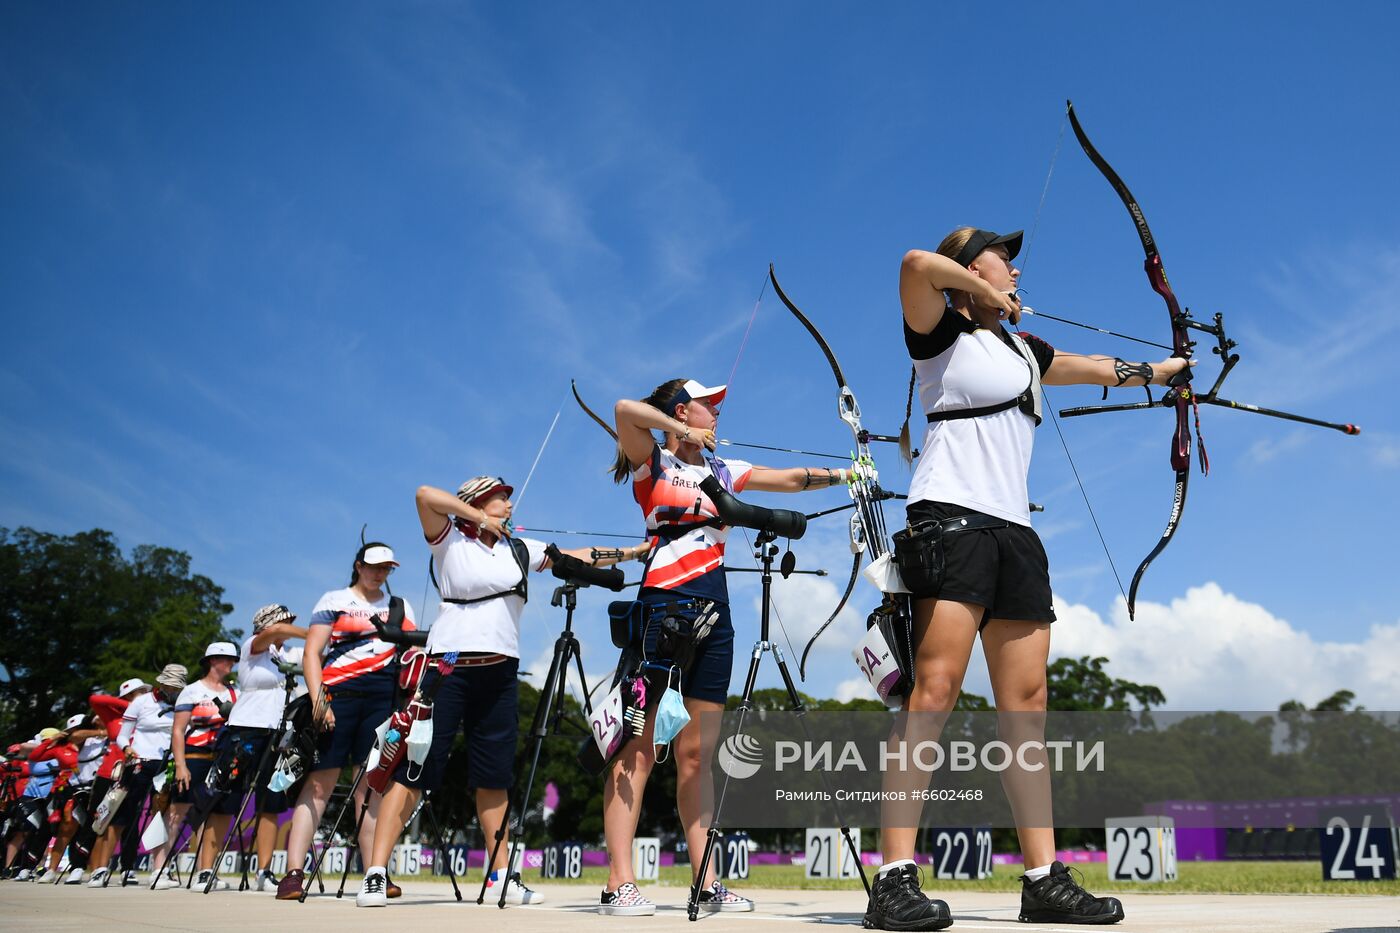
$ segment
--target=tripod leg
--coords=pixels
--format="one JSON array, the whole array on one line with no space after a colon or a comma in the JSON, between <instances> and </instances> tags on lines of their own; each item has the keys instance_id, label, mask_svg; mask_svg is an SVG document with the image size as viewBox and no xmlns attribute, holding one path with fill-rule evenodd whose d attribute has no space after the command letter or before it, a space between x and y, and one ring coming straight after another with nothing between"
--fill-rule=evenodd
<instances>
[{"instance_id":1,"label":"tripod leg","mask_svg":"<svg viewBox=\"0 0 1400 933\"><path fill-rule=\"evenodd\" d=\"M230 830L225 835L218 852L210 869L209 877L205 884L203 894L210 894L218 879L219 868L223 858L228 851L232 838L236 835L239 841L240 851L243 846L243 836L245 832L244 817L250 802L253 798L255 787L251 785L242 798L236 814L230 822Z\"/></svg>"},{"instance_id":2,"label":"tripod leg","mask_svg":"<svg viewBox=\"0 0 1400 933\"><path fill-rule=\"evenodd\" d=\"M781 676L785 684L792 705L792 709L802 726L804 736L810 743L811 735L806 723L806 710L786 663L783 653L775 644L772 649ZM848 823L826 777L826 771L821 771L824 788L833 804L839 827L848 847L856 855L856 863L864 889L869 897L871 889L858 848L856 846Z\"/></svg>"},{"instance_id":3,"label":"tripod leg","mask_svg":"<svg viewBox=\"0 0 1400 933\"><path fill-rule=\"evenodd\" d=\"M591 715L592 711L591 704L591 698L581 658L581 648L577 640L573 640L571 647L576 665L583 698L583 703L586 713ZM562 708L562 701L560 707Z\"/></svg>"},{"instance_id":4,"label":"tripod leg","mask_svg":"<svg viewBox=\"0 0 1400 933\"><path fill-rule=\"evenodd\" d=\"M336 896L340 899L343 895L351 863L351 851L359 853L359 835L370 803L370 794L367 793L364 801L360 808L353 830L354 849L347 848L345 862Z\"/></svg>"},{"instance_id":5,"label":"tripod leg","mask_svg":"<svg viewBox=\"0 0 1400 933\"><path fill-rule=\"evenodd\" d=\"M463 899L450 859L447 855L446 839L443 834L441 826L429 799L429 794L425 791L424 800L424 807L433 825L438 845L438 851L443 855L449 878L453 888L456 900L460 903Z\"/></svg>"},{"instance_id":6,"label":"tripod leg","mask_svg":"<svg viewBox=\"0 0 1400 933\"><path fill-rule=\"evenodd\" d=\"M524 811L527 807L541 752L543 739L549 732L549 719L556 702L556 695L562 696L565 676L571 650L570 641L574 641L566 628L556 641L550 667L540 693L530 730L534 743L531 766L524 793L517 807L512 808L508 797L507 810L495 835L494 843L483 867L483 877L477 900L482 905L494 864L511 820L512 810L517 814L514 832L518 838ZM499 907L505 907L505 894L516 849L514 840L509 851L507 869L503 878Z\"/></svg>"},{"instance_id":7,"label":"tripod leg","mask_svg":"<svg viewBox=\"0 0 1400 933\"><path fill-rule=\"evenodd\" d=\"M312 879L320 885L320 893L325 894L324 884L321 874L326 852L333 841L346 811L353 806L355 794L366 774L366 769L362 766L349 790L345 806L341 807L332 825L330 833L326 837L326 844L319 853L315 853L314 840L315 833L313 828L312 845L312 860L311 873L305 881L298 901L303 904L310 890Z\"/></svg>"},{"instance_id":8,"label":"tripod leg","mask_svg":"<svg viewBox=\"0 0 1400 933\"><path fill-rule=\"evenodd\" d=\"M725 796L729 785L727 772L715 808L706 840L703 859L698 863L699 867L692 882L687 908L688 919L695 922L698 918L699 898L710 862L722 833L720 820ZM739 719L735 732L741 732L747 715L752 707L752 696L760 665L764 652L773 647L767 641L758 641L754 646L741 700L737 708Z\"/></svg>"},{"instance_id":9,"label":"tripod leg","mask_svg":"<svg viewBox=\"0 0 1400 933\"><path fill-rule=\"evenodd\" d=\"M197 827L201 827L208 814L197 814L193 807L185 816L171 841L165 860L154 872L150 889L154 890L155 885L163 872L169 871L174 878L177 872L174 868L178 857L185 849L188 843L194 840ZM188 836L181 842L181 837L185 834L186 828L190 831Z\"/></svg>"},{"instance_id":10,"label":"tripod leg","mask_svg":"<svg viewBox=\"0 0 1400 933\"><path fill-rule=\"evenodd\" d=\"M212 816L213 807L211 806L210 814L206 818L204 822L200 825L199 831L193 847L194 859L185 886L186 890L190 889L194 878L197 873L197 863L205 835L208 830L209 822L209 816Z\"/></svg>"}]
</instances>

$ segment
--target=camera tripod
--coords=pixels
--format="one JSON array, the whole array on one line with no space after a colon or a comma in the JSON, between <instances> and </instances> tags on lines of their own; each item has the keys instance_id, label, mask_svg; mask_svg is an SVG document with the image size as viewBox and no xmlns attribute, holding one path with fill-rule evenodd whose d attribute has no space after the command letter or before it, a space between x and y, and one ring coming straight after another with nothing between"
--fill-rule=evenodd
<instances>
[{"instance_id":1,"label":"camera tripod","mask_svg":"<svg viewBox=\"0 0 1400 933\"><path fill-rule=\"evenodd\" d=\"M772 652L791 703L791 711L796 713L805 735L810 739L805 719L806 710L779 645L770 639L772 566L779 549L773 543L779 535L768 527L760 527L755 541L755 557L760 561L761 589L761 624L759 640L754 645L741 699L736 711L738 716L735 734L742 732L744 722L753 705L752 698L761 662L765 654ZM710 864L722 835L721 816L731 777L726 772L708 832L702 860L692 885L688 905L688 917L692 922L698 919L700 894ZM851 831L838 803L834 803L834 810L841 832L852 851L857 851ZM858 859L857 864L863 885L868 896L871 889L863 866ZM822 781L830 799L837 800L823 770Z\"/></svg>"},{"instance_id":2,"label":"camera tripod","mask_svg":"<svg viewBox=\"0 0 1400 933\"><path fill-rule=\"evenodd\" d=\"M581 656L581 646L572 628L578 589L588 583L570 579L554 590L551 606L566 608L565 627L556 640L549 670L539 697L529 734L533 739L532 762L523 793L513 808L509 802L490 854L483 866L483 879L476 903L482 904L495 860L503 843L511 812L515 812L514 822L510 826L511 839L505 871L500 883L501 891L497 906L504 909L509 881L522 845L523 825L539 763L543 740L551 734L556 734L563 713L570 662L574 662L582 692L585 710L591 715L592 708Z\"/></svg>"}]
</instances>

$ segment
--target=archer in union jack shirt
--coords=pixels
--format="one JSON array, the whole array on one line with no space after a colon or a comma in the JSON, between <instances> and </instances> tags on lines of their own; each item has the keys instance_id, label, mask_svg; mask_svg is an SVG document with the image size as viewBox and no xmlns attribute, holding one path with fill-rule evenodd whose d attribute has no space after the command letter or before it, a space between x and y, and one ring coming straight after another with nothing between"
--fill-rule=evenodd
<instances>
[{"instance_id":1,"label":"archer in union jack shirt","mask_svg":"<svg viewBox=\"0 0 1400 933\"><path fill-rule=\"evenodd\" d=\"M277 898L287 900L300 899L305 878L300 867L304 862L314 834L339 775L345 766L362 766L375 741L375 730L394 710L399 665L395 646L379 638L370 619L376 615L387 623L391 621L391 599L386 580L398 566L391 547L376 541L361 545L352 562L350 585L324 594L312 611L303 659L304 674L318 728L317 758L298 798L287 842L289 873L278 883ZM370 851L381 797L373 795L362 822L360 836L362 851ZM415 630L413 608L403 600L402 629ZM355 799L358 813L369 786L361 781Z\"/></svg>"},{"instance_id":2,"label":"archer in union jack shirt","mask_svg":"<svg viewBox=\"0 0 1400 933\"><path fill-rule=\"evenodd\" d=\"M380 679L391 682L397 675L394 646L378 638L369 617L376 615L388 619L390 595L381 591L378 599L369 599L354 586L325 593L313 609L310 625L330 625L328 646L322 662L322 681L334 696L334 687L354 680L356 689L364 690ZM415 630L415 625L411 606L405 601L404 630ZM374 674L374 681L360 679Z\"/></svg>"},{"instance_id":3,"label":"archer in union jack shirt","mask_svg":"<svg viewBox=\"0 0 1400 933\"><path fill-rule=\"evenodd\" d=\"M647 685L648 698L678 683L690 721L674 737L678 779L677 809L692 852L704 848L706 828L699 788L710 786L708 759L700 753L699 714L723 711L732 675L734 635L725 580L724 555L728 528L721 523L714 503L699 488L710 475L731 495L746 491L799 492L849 483L849 470L823 467L766 468L735 459L707 457L717 443L714 429L726 386L707 387L694 380L675 379L662 384L643 400L621 399L615 407L618 448L612 474L617 483L629 482L655 545L639 597L646 620L640 646L645 661L666 672ZM599 913L611 916L649 915L656 908L636 887L631 857L632 840L647 779L656 759L655 744L641 736L633 736L611 760L604 795L604 823L608 831L609 878L600 900ZM692 658L683 667L660 645L660 623L674 605L679 614L713 613L713 628L694 646ZM753 911L754 902L728 890L709 870L701 881L701 911ZM655 719L649 702L648 734Z\"/></svg>"}]
</instances>

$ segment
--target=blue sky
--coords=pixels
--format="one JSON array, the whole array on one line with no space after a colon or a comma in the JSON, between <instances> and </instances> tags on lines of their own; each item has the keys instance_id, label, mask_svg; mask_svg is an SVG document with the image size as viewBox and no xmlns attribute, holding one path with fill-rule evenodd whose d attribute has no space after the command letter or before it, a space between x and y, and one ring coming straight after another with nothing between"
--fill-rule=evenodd
<instances>
[{"instance_id":1,"label":"blue sky","mask_svg":"<svg viewBox=\"0 0 1400 933\"><path fill-rule=\"evenodd\" d=\"M0 524L69 532L100 525L124 542L178 546L229 592L237 628L267 601L308 611L321 591L344 585L362 522L403 557L395 587L423 612L426 558L411 499L418 483L452 487L477 472L523 479L560 405L563 412L518 511L522 526L632 532L637 507L604 476L611 444L566 398L570 378L599 411L677 375L735 383L720 425L727 438L842 453L850 447L822 356L769 291L738 354L768 263L835 347L873 430L897 431L908 367L899 335L897 262L908 247L932 247L954 225L1038 229L1024 257L1031 306L1161 341L1167 314L1141 273L1141 250L1123 206L1065 131L1042 210L1037 211L1071 96L1090 135L1140 198L1180 300L1203 315L1222 311L1243 358L1223 396L1363 425L1360 439L1215 408L1201 413L1213 474L1193 477L1182 529L1144 579L1136 623L1126 613L1053 426L1040 430L1031 479L1060 611L1056 653L1106 653L1116 674L1161 684L1174 706L1268 707L1350 686L1371 709L1400 704L1400 579L1393 570L1400 436L1392 401L1400 286L1393 37L1400 22L1394 5L1175 4L1170 7L1005 4L958 12L939 6L750 5L670 6L300 4L282 11L9 3L0 14L0 298L9 350L0 361ZM1064 433L1124 581L1160 535L1170 505L1169 414L1159 411L1067 420ZM833 606L849 562L841 519L819 522L796 548L801 565L833 572L780 587L781 626L797 651ZM864 615L853 607L818 643L806 688L820 695L859 695L847 649ZM1038 320L1028 328L1065 349L1140 358L1135 346ZM540 597L526 614L526 668L541 670L561 621ZM585 594L579 620L590 672L611 666L599 594ZM756 629L751 576L733 586L741 646ZM892 449L876 450L887 486L908 484ZM810 510L839 503L840 491L780 501ZM1051 406L1091 403L1094 390L1059 389ZM758 462L788 466L812 461L766 454ZM986 692L980 659L966 686Z\"/></svg>"}]
</instances>

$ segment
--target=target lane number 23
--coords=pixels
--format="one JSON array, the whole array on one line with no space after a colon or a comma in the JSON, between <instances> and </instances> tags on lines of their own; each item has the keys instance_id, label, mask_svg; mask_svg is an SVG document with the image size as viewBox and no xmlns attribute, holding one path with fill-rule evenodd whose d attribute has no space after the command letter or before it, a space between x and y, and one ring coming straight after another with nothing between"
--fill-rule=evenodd
<instances>
[{"instance_id":1,"label":"target lane number 23","mask_svg":"<svg viewBox=\"0 0 1400 933\"><path fill-rule=\"evenodd\" d=\"M1177 881L1177 863L1174 819L1170 817L1144 816L1108 819L1105 824L1108 860L1107 869L1111 881L1168 882Z\"/></svg>"}]
</instances>

